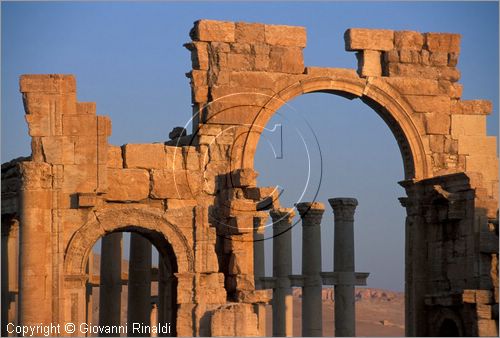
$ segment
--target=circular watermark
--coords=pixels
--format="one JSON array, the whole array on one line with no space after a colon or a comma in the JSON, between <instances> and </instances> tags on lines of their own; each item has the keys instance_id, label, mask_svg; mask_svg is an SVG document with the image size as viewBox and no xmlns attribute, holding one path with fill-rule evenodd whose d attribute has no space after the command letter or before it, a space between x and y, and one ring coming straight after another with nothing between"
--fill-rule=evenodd
<instances>
[{"instance_id":1,"label":"circular watermark","mask_svg":"<svg viewBox=\"0 0 500 338\"><path fill-rule=\"evenodd\" d=\"M293 228L298 220L293 221L290 214L280 213L280 217L269 220L269 209L281 208L279 200L284 198L292 209L298 203L304 202L306 195L310 202L316 201L323 175L323 167L321 150L316 133L300 111L291 104L276 97L265 94L252 92L236 92L219 98L201 106L185 124L184 131L193 123L193 133L189 135L182 131L179 136L166 143L173 146L172 171L174 186L180 203L189 198L193 200L202 192L214 196L214 203L209 211L209 221L219 228L217 235L235 240L234 234L254 232L256 224L261 230L283 221L290 223L285 230L274 231L271 236L247 239L245 241L262 241L279 235ZM257 187L253 159L249 168L242 167L242 157L247 156L252 157L257 154L257 147L267 147L270 155L266 162L285 161L292 167L299 164L305 169L302 174L286 180L293 182L294 189L289 189L285 186ZM246 105L238 105L239 97L248 99L248 95L263 96L269 103L278 100L279 110L271 111L264 106ZM189 149L195 145L200 158L200 170L189 170ZM256 122L248 123L249 117L251 121L264 120L267 125L260 125ZM202 173L201 184L197 175ZM174 167L182 162L182 168ZM235 113L243 114L240 119ZM284 171L283 178L288 175ZM258 218L266 218L265 222ZM238 221L245 218L246 222ZM255 219L249 221L249 216Z\"/></svg>"}]
</instances>

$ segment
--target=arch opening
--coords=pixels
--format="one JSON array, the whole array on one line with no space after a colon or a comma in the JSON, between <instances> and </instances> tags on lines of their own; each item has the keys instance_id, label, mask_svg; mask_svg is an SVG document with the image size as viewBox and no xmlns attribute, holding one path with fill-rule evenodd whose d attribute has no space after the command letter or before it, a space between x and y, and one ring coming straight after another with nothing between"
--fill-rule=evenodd
<instances>
[{"instance_id":1,"label":"arch opening","mask_svg":"<svg viewBox=\"0 0 500 338\"><path fill-rule=\"evenodd\" d=\"M414 116L413 110L403 97L392 87L386 83L371 79L367 81L329 77L311 77L287 87L268 99L268 102L256 113L244 138L241 142L241 150L233 155L233 165L245 168L253 168L255 152L263 129L280 108L287 106L290 101L303 94L316 93L326 93L351 99L358 98L375 111L385 122L394 136L398 144L403 160L405 179L421 179L429 177L430 172L427 161L424 147L418 129L410 116Z\"/></svg>"},{"instance_id":2,"label":"arch opening","mask_svg":"<svg viewBox=\"0 0 500 338\"><path fill-rule=\"evenodd\" d=\"M169 330L166 335L175 335L176 331L178 274L194 272L194 262L192 250L181 230L174 224L168 221L165 214L154 209L132 208L108 209L95 212L97 218L88 222L75 232L66 250L65 261L65 287L67 294L65 301L71 312L66 314L66 318L74 323L87 324L87 298L88 263L93 247L101 238L105 239L109 236L118 236L125 232L129 232L138 239L143 239L150 247L154 247L158 252L157 274L161 277L158 281L158 290L163 287L165 298L158 293L157 313L158 323L161 319L165 324L170 320ZM122 283L121 275L115 272L114 280L118 283ZM121 244L114 244L115 252L121 251ZM117 314L111 323L120 323ZM139 336L144 336L150 333L140 332ZM148 268L154 273L151 263ZM112 263L106 265L111 269ZM154 302L149 304L154 307ZM165 332L159 332L160 336ZM119 289L116 294L121 293ZM146 312L151 313L150 309Z\"/></svg>"},{"instance_id":3,"label":"arch opening","mask_svg":"<svg viewBox=\"0 0 500 338\"><path fill-rule=\"evenodd\" d=\"M377 301L380 309L389 309L390 317L373 318L373 327L367 331L357 331L361 335L404 335L405 315L404 282L405 230L405 213L398 200L404 192L398 183L412 168L401 164L411 160L401 158L400 140L395 142L394 132L388 121L390 117L373 114L373 107L360 100L349 101L324 92L316 92L297 97L281 107L268 121L258 143L255 158L255 170L259 173L258 186L279 186L285 190L280 195L280 204L284 207L292 207L295 202L308 202L315 200L324 203L325 209L321 223L323 272L333 271L333 215L327 200L333 197L356 197L359 202L355 217L355 240L357 263L356 271L364 271L372 273L367 283L373 290L356 290L357 306L367 306L368 302ZM320 184L317 192L315 187L299 201L292 199L301 196L303 186L307 180L301 180L308 170L305 147L301 144L302 138L298 136L296 142L289 143L287 132L292 133L286 124L302 119L279 119L295 112L289 105L303 113L305 122L297 128L310 126L317 135L321 148L315 156L314 151L308 151L311 159L309 184ZM330 286L324 285L323 293L323 336L333 335L333 298ZM293 275L300 274L302 229L298 212L292 229L293 263ZM265 252L272 252L272 228L268 225L265 234ZM282 152L284 159L272 158L279 145L283 138ZM281 122L283 126L282 137L270 131ZM294 311L301 308L299 296L295 290ZM266 260L266 276L272 276L271 260ZM315 142L313 135L303 135L305 140ZM395 280L384 285L381 280L385 278ZM387 236L393 237L389 246L386 241ZM300 329L294 326L294 334L300 334ZM313 169L322 166L322 172ZM300 315L293 322L300 322ZM340 119L341 124L333 126ZM363 138L357 134L369 135ZM363 324L366 318L359 318ZM280 160L284 164L276 165ZM379 236L380 231L386 235ZM296 150L301 147L302 153ZM293 192L288 195L286 190Z\"/></svg>"},{"instance_id":4,"label":"arch opening","mask_svg":"<svg viewBox=\"0 0 500 338\"><path fill-rule=\"evenodd\" d=\"M177 279L175 275L178 271L175 255L170 243L157 232L149 231L137 226L127 226L111 232L98 239L91 249L86 266L86 270L88 277L86 284L86 314L85 319L88 329L97 324L101 327L121 327L119 331L99 333L104 336L176 336L177 288ZM87 336L96 336L95 332L88 332Z\"/></svg>"}]
</instances>

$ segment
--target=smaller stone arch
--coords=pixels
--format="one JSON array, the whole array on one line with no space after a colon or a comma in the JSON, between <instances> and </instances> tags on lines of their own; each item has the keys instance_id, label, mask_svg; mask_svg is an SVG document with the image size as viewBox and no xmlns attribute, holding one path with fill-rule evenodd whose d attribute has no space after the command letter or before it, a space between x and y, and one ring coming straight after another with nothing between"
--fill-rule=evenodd
<instances>
[{"instance_id":1,"label":"smaller stone arch","mask_svg":"<svg viewBox=\"0 0 500 338\"><path fill-rule=\"evenodd\" d=\"M66 276L80 276L85 275L86 264L90 251L97 240L105 235L114 231L123 231L132 230L145 235L155 244L155 238L165 239L171 246L176 259L178 271L180 273L194 272L194 258L192 250L186 238L178 226L168 221L165 213L145 208L129 207L124 208L107 209L94 212L95 218L89 221L76 231L72 237L65 253L64 269ZM163 252L167 248L157 247L160 253L165 254L169 252Z\"/></svg>"}]
</instances>

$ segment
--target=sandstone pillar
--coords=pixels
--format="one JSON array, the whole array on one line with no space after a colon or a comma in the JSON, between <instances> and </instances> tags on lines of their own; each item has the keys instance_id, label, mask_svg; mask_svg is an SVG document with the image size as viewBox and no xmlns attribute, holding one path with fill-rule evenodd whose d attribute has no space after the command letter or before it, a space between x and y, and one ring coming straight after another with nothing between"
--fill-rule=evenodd
<instances>
[{"instance_id":1,"label":"sandstone pillar","mask_svg":"<svg viewBox=\"0 0 500 338\"><path fill-rule=\"evenodd\" d=\"M121 297L121 272L122 250L122 233L112 233L102 238L101 260L100 271L99 323L100 326L109 325L120 325Z\"/></svg>"},{"instance_id":2,"label":"sandstone pillar","mask_svg":"<svg viewBox=\"0 0 500 338\"><path fill-rule=\"evenodd\" d=\"M170 323L173 331L175 326L174 323L177 312L175 311L177 304L177 297L176 295L177 289L174 276L170 265L168 259L163 258L160 253L159 261L158 284L158 308L157 313L158 323L161 325L166 323ZM165 334L160 332L158 336L165 336Z\"/></svg>"},{"instance_id":3,"label":"sandstone pillar","mask_svg":"<svg viewBox=\"0 0 500 338\"><path fill-rule=\"evenodd\" d=\"M321 264L321 220L325 209L323 204L318 202L310 203L298 203L296 206L302 219L302 274L304 278L304 285L302 289L302 336L322 336L322 291Z\"/></svg>"},{"instance_id":4,"label":"sandstone pillar","mask_svg":"<svg viewBox=\"0 0 500 338\"><path fill-rule=\"evenodd\" d=\"M19 323L23 325L30 325L49 324L53 322L52 311L52 293L53 289L52 268L52 247L51 243L52 213L51 207L52 197L52 169L49 164L40 162L22 162L21 167L21 174L27 178L23 180L20 193L20 226L19 230L20 240L19 248L20 252L19 309Z\"/></svg>"},{"instance_id":5,"label":"sandstone pillar","mask_svg":"<svg viewBox=\"0 0 500 338\"><path fill-rule=\"evenodd\" d=\"M133 323L141 323L145 325L150 325L151 295L151 275L152 253L152 246L149 240L136 233L131 233L130 242L129 272L128 289L128 300L127 315L128 331L130 336L135 336L132 329Z\"/></svg>"},{"instance_id":6,"label":"sandstone pillar","mask_svg":"<svg viewBox=\"0 0 500 338\"><path fill-rule=\"evenodd\" d=\"M158 321L161 325L169 320L168 312L168 302L167 273L165 263L165 261L161 254L159 255L158 274ZM159 334L160 337L164 335Z\"/></svg>"},{"instance_id":7,"label":"sandstone pillar","mask_svg":"<svg viewBox=\"0 0 500 338\"><path fill-rule=\"evenodd\" d=\"M261 288L260 287L260 278L265 276L265 259L264 238L265 226L267 222L269 215L266 211L261 213L263 214L258 217L254 217L254 268L255 284L257 289Z\"/></svg>"},{"instance_id":8,"label":"sandstone pillar","mask_svg":"<svg viewBox=\"0 0 500 338\"><path fill-rule=\"evenodd\" d=\"M4 221L2 221L1 244L1 326L1 333L2 337L7 337L6 325L8 324L8 311L10 299L9 290L9 286L8 282L9 278L9 270L8 268L10 256L8 254L8 235L9 229L3 229L7 227Z\"/></svg>"},{"instance_id":9,"label":"sandstone pillar","mask_svg":"<svg viewBox=\"0 0 500 338\"><path fill-rule=\"evenodd\" d=\"M2 327L1 331L2 337L6 337L8 335L6 330L6 326L8 323L8 309L10 300L9 299L9 282L8 284L9 276L9 268L8 270L10 256L8 254L8 240L9 230L7 227L6 222L2 221L1 246L1 283L1 323Z\"/></svg>"},{"instance_id":10,"label":"sandstone pillar","mask_svg":"<svg viewBox=\"0 0 500 338\"><path fill-rule=\"evenodd\" d=\"M89 281L87 282L86 289L86 323L91 324L89 323L93 323L93 283L92 277L94 274L94 255L92 250L89 254L87 265L87 272Z\"/></svg>"},{"instance_id":11,"label":"sandstone pillar","mask_svg":"<svg viewBox=\"0 0 500 338\"><path fill-rule=\"evenodd\" d=\"M8 334L6 326L9 323L17 324L17 305L18 283L18 240L19 222L15 219L9 220L2 220L2 256L1 254L2 262L2 317L2 336L12 336L12 334Z\"/></svg>"},{"instance_id":12,"label":"sandstone pillar","mask_svg":"<svg viewBox=\"0 0 500 338\"><path fill-rule=\"evenodd\" d=\"M270 214L266 211L258 212L258 216L254 216L254 237L253 235L254 243L254 277L256 289L262 289L261 282L261 278L265 276L265 249L264 245L265 233L265 227ZM259 335L266 336L266 304L256 304L254 307L257 314L258 320Z\"/></svg>"},{"instance_id":13,"label":"sandstone pillar","mask_svg":"<svg viewBox=\"0 0 500 338\"><path fill-rule=\"evenodd\" d=\"M18 309L19 273L19 223L16 219L11 225L11 229L9 233L8 244L8 250L9 264L8 269L9 287L10 301L8 313L8 321L17 324Z\"/></svg>"},{"instance_id":14,"label":"sandstone pillar","mask_svg":"<svg viewBox=\"0 0 500 338\"><path fill-rule=\"evenodd\" d=\"M152 303L150 311L150 323L151 327L157 326L158 324L158 308L156 303ZM152 331L150 336L152 337L156 337L158 336L157 332L154 332Z\"/></svg>"},{"instance_id":15,"label":"sandstone pillar","mask_svg":"<svg viewBox=\"0 0 500 338\"><path fill-rule=\"evenodd\" d=\"M2 219L2 336L5 337L8 335L13 336L7 333L7 324L12 323L17 324L16 315L17 317L17 280L19 268L17 263L18 257L18 240L19 222L14 219L7 221Z\"/></svg>"},{"instance_id":16,"label":"sandstone pillar","mask_svg":"<svg viewBox=\"0 0 500 338\"><path fill-rule=\"evenodd\" d=\"M339 273L339 281L335 288L335 336L342 336L351 337L355 336L355 290L354 265L355 261L354 252L354 213L358 203L356 199L352 198L331 198L329 202L334 212L334 220L335 224L334 231L334 272Z\"/></svg>"},{"instance_id":17,"label":"sandstone pillar","mask_svg":"<svg viewBox=\"0 0 500 338\"><path fill-rule=\"evenodd\" d=\"M273 315L273 336L285 336L290 337L293 333L293 298L291 285L289 277L292 273L292 251L291 230L293 219L295 213L292 208L280 208L269 211L273 221L273 275L276 279L276 284L273 293L272 307Z\"/></svg>"}]
</instances>

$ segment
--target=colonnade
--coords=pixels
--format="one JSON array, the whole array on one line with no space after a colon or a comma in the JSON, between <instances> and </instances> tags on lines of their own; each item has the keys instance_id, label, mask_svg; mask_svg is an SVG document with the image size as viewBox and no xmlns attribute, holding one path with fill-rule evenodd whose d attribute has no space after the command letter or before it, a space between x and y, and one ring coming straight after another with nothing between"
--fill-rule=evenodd
<instances>
[{"instance_id":1,"label":"colonnade","mask_svg":"<svg viewBox=\"0 0 500 338\"><path fill-rule=\"evenodd\" d=\"M127 306L127 316L126 320L128 327L127 332L128 336L145 336L140 333L134 334L132 327L133 323L141 323L146 326L155 325L159 322L171 322L171 287L173 282L172 273L165 265L165 261L160 256L158 271L153 275L152 262L152 245L149 240L136 233L131 233L130 242L128 276L122 271L123 233L112 233L102 238L99 285L99 319L95 318L93 323L97 325L97 319L100 326L121 324L122 292L122 285L128 285ZM91 279L90 284L87 288L87 322L92 322L92 292L93 288ZM158 281L158 297L152 297L151 290L152 281ZM92 257L89 257L89 276L92 276Z\"/></svg>"},{"instance_id":2,"label":"colonnade","mask_svg":"<svg viewBox=\"0 0 500 338\"><path fill-rule=\"evenodd\" d=\"M335 336L355 336L355 285L366 285L367 273L356 273L354 267L354 214L357 203L356 199L350 198L333 198L328 200L334 212L334 272L321 272L321 221L325 209L324 204L317 202L306 202L296 204L296 208L301 218L302 228L302 275L292 275L292 241L291 232L295 210L291 208L280 208L270 210L273 230L273 277L264 277L264 248L263 243L264 235L262 221L255 222L254 240L255 238L254 252L256 277L256 284L261 288L273 288L272 310L273 314L272 330L273 336L293 336L293 300L292 287L302 287L302 336L322 336L322 285L335 285Z\"/></svg>"}]
</instances>

